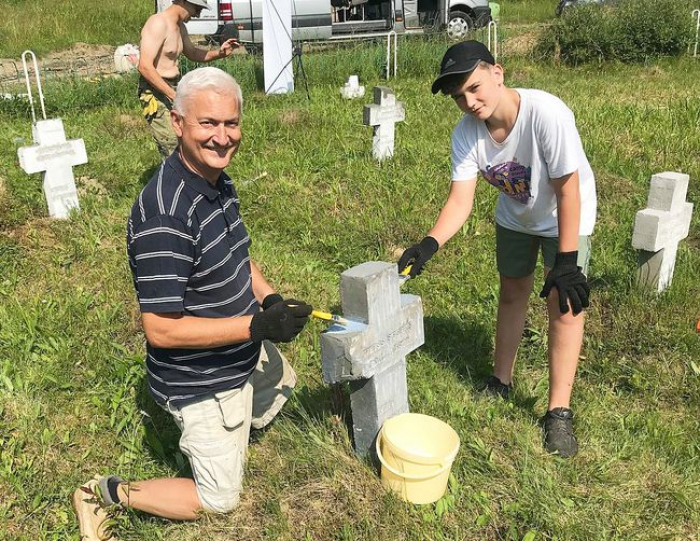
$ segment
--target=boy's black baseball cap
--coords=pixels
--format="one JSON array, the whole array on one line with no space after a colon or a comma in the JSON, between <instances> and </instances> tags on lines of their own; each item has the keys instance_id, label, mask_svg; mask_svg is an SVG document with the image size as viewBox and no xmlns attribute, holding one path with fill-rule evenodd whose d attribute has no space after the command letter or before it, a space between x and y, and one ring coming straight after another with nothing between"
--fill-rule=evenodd
<instances>
[{"instance_id":1,"label":"boy's black baseball cap","mask_svg":"<svg viewBox=\"0 0 700 541\"><path fill-rule=\"evenodd\" d=\"M465 74L469 73L475 69L481 61L494 65L495 61L489 50L483 43L473 40L456 43L447 50L442 60L439 75L432 84L432 93L437 94L442 88L442 84L447 77L457 74Z\"/></svg>"}]
</instances>

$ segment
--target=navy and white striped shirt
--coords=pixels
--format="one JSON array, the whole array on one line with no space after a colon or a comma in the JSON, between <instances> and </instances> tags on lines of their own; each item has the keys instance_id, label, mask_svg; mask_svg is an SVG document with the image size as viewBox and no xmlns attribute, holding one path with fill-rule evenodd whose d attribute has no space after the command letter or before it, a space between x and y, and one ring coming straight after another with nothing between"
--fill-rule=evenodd
<instances>
[{"instance_id":1,"label":"navy and white striped shirt","mask_svg":"<svg viewBox=\"0 0 700 541\"><path fill-rule=\"evenodd\" d=\"M180 313L190 316L213 318L236 317L255 313L260 309L253 293L249 250L250 240L239 213L240 203L230 178L224 172L220 175L216 187L186 168L175 151L162 165L142 191L134 205L128 222L127 250L141 312ZM148 343L146 365L151 392L157 402L163 404L169 401L178 407L203 395L243 386L256 366L260 350L260 343L246 342L227 346L203 350L155 348Z\"/></svg>"}]
</instances>

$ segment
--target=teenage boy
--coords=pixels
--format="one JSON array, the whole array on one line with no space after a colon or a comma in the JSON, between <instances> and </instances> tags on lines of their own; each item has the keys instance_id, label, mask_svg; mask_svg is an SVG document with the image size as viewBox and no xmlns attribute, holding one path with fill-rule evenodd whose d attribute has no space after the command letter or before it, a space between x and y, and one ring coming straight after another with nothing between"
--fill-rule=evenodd
<instances>
[{"instance_id":1,"label":"teenage boy","mask_svg":"<svg viewBox=\"0 0 700 541\"><path fill-rule=\"evenodd\" d=\"M399 271L411 264L411 276L419 275L423 266L463 225L471 213L478 173L500 191L496 214L496 254L500 285L493 373L483 385L482 391L507 399L512 386L513 370L518 347L524 328L528 303L535 279L534 272L539 250L543 252L545 279L540 296L547 299L548 315L549 404L543 420L545 449L565 457L576 455L578 447L573 431L573 413L570 407L570 398L583 337L585 308L589 306L589 288L586 276L590 250L590 238L596 217L596 194L594 177L581 143L572 112L560 99L543 91L509 88L504 83L504 71L484 45L476 41L465 41L450 47L443 58L439 75L432 85L432 92L450 96L464 115L452 134L452 182L448 198L433 227L421 242L407 249L400 258Z\"/></svg>"}]
</instances>

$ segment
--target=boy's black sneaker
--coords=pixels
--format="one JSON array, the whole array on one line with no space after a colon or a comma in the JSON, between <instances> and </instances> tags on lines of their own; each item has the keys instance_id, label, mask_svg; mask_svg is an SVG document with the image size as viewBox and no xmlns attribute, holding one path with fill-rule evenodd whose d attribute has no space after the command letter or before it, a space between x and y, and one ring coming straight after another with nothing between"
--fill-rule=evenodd
<instances>
[{"instance_id":1,"label":"boy's black sneaker","mask_svg":"<svg viewBox=\"0 0 700 541\"><path fill-rule=\"evenodd\" d=\"M556 453L560 456L566 458L575 456L578 451L578 444L573 429L573 420L574 414L570 408L559 407L547 412L543 418L544 440L545 449L550 453Z\"/></svg>"},{"instance_id":2,"label":"boy's black sneaker","mask_svg":"<svg viewBox=\"0 0 700 541\"><path fill-rule=\"evenodd\" d=\"M478 390L483 393L490 396L503 398L504 400L508 400L510 391L512 388L512 384L503 384L500 379L494 375L490 375Z\"/></svg>"}]
</instances>

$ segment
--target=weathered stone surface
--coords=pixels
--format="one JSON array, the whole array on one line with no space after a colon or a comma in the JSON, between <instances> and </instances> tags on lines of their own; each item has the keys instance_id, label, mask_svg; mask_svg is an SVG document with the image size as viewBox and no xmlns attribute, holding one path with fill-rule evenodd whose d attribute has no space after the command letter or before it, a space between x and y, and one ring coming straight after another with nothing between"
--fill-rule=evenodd
<instances>
[{"instance_id":1,"label":"weathered stone surface","mask_svg":"<svg viewBox=\"0 0 700 541\"><path fill-rule=\"evenodd\" d=\"M403 358L401 361L376 374L370 379L357 380L350 383L353 421L353 435L356 449L359 454L366 455L373 449L373 444L384 421L392 417L409 411L406 378L406 362Z\"/></svg>"},{"instance_id":2,"label":"weathered stone surface","mask_svg":"<svg viewBox=\"0 0 700 541\"><path fill-rule=\"evenodd\" d=\"M374 127L373 144L373 156L380 161L392 157L394 152L395 122L405 121L405 111L403 102L397 102L393 90L383 86L378 86L374 88L374 104L365 105L363 112L363 124Z\"/></svg>"},{"instance_id":3,"label":"weathered stone surface","mask_svg":"<svg viewBox=\"0 0 700 541\"><path fill-rule=\"evenodd\" d=\"M88 161L84 143L82 139L76 139L66 140L62 121L58 119L37 121L33 126L34 145L17 149L20 166L27 174L42 173L44 191L48 206L50 216L63 219L68 217L71 208L79 208L78 196L72 168Z\"/></svg>"},{"instance_id":4,"label":"weathered stone surface","mask_svg":"<svg viewBox=\"0 0 700 541\"><path fill-rule=\"evenodd\" d=\"M396 264L381 262L367 262L345 271L341 276L341 299L344 317L350 321L347 326L336 325L320 336L324 379L327 383L350 382L356 452L363 456L369 453L371 445L385 419L408 411L405 356L424 343L422 304L418 296L400 294L400 285Z\"/></svg>"},{"instance_id":5,"label":"weathered stone surface","mask_svg":"<svg viewBox=\"0 0 700 541\"><path fill-rule=\"evenodd\" d=\"M641 210L636 214L632 242L633 247L640 250L638 269L638 280L640 284L653 288L660 292L666 289L671 284L679 242L688 236L693 209L693 205L685 201L689 178L686 174L671 172L664 172L652 176L646 209Z\"/></svg>"}]
</instances>

